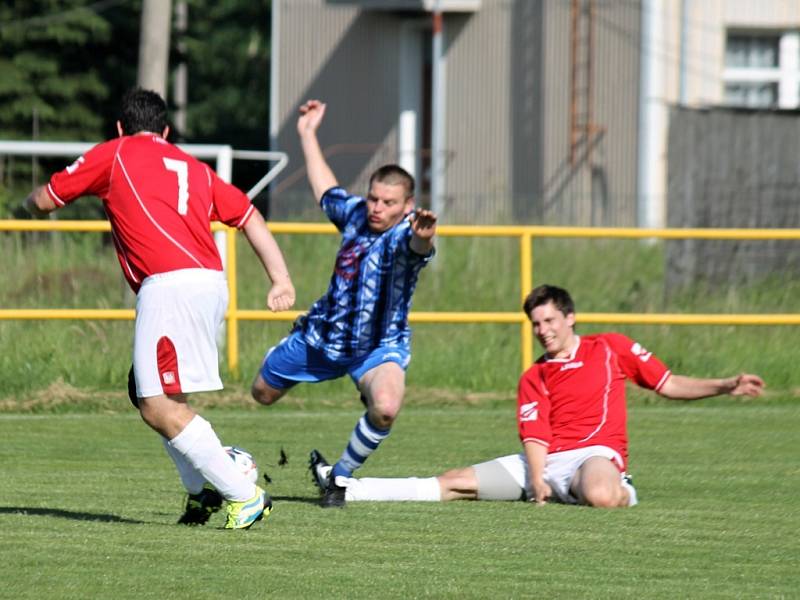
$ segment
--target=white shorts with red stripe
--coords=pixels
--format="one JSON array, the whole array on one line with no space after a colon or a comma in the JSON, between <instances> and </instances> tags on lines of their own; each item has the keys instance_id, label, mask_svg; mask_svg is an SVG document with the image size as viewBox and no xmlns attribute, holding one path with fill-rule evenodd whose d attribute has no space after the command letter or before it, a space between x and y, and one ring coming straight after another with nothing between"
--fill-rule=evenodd
<instances>
[{"instance_id":1,"label":"white shorts with red stripe","mask_svg":"<svg viewBox=\"0 0 800 600\"><path fill-rule=\"evenodd\" d=\"M487 462L473 465L478 481L478 498L484 500L510 500L525 499L529 494L530 486L528 465L524 452L497 458ZM550 485L553 495L551 500L567 504L577 504L578 500L571 492L570 486L576 473L587 459L598 456L609 459L621 472L621 478L625 476L622 458L618 452L606 446L597 445L547 454L543 479Z\"/></svg>"},{"instance_id":2,"label":"white shorts with red stripe","mask_svg":"<svg viewBox=\"0 0 800 600\"><path fill-rule=\"evenodd\" d=\"M133 354L133 363L138 397L144 398L165 394L174 394L218 390L223 387L219 374L218 355L216 338L224 317L228 302L228 289L223 272L205 269L184 269L166 273L153 275L145 279L137 295L136 315Z\"/></svg>"}]
</instances>

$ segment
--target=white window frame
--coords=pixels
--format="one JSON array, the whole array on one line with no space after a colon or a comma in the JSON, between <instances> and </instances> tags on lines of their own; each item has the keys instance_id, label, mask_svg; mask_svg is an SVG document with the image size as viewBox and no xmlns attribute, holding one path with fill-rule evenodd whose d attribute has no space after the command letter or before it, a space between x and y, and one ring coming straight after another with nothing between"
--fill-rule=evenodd
<instances>
[{"instance_id":1,"label":"white window frame","mask_svg":"<svg viewBox=\"0 0 800 600\"><path fill-rule=\"evenodd\" d=\"M793 109L800 108L800 30L777 32L779 37L778 52L778 66L773 68L724 67L723 72L723 99L725 95L724 90L728 84L738 84L759 83L763 84L778 83L777 107L781 109ZM749 33L729 30L728 37L732 34L745 36ZM753 32L751 36L756 37L759 33Z\"/></svg>"}]
</instances>

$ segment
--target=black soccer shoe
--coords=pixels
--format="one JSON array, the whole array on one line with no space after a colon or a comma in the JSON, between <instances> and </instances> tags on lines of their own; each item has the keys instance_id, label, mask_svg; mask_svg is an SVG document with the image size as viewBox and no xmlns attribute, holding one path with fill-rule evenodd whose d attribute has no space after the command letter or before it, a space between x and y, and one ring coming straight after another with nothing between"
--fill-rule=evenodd
<instances>
[{"instance_id":1,"label":"black soccer shoe","mask_svg":"<svg viewBox=\"0 0 800 600\"><path fill-rule=\"evenodd\" d=\"M212 514L220 510L222 506L223 499L217 490L213 488L210 484L206 484L202 490L197 494L190 494L187 499L185 511L177 523L191 526L198 525L203 525L207 523Z\"/></svg>"},{"instance_id":2,"label":"black soccer shoe","mask_svg":"<svg viewBox=\"0 0 800 600\"><path fill-rule=\"evenodd\" d=\"M330 465L319 451L315 449L310 452L308 467L313 482L321 494L324 494L328 486L331 470L332 469Z\"/></svg>"},{"instance_id":3,"label":"black soccer shoe","mask_svg":"<svg viewBox=\"0 0 800 600\"><path fill-rule=\"evenodd\" d=\"M320 501L320 506L323 508L344 508L345 504L345 496L346 488L336 484L335 477L331 475Z\"/></svg>"}]
</instances>

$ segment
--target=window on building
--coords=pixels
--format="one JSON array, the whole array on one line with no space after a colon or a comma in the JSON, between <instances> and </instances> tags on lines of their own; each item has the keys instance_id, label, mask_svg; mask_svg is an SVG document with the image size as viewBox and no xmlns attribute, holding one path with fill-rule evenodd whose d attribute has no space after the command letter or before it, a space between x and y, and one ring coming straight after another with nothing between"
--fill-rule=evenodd
<instances>
[{"instance_id":1,"label":"window on building","mask_svg":"<svg viewBox=\"0 0 800 600\"><path fill-rule=\"evenodd\" d=\"M800 31L766 32L743 32L729 31L726 39L725 66L723 78L724 90L724 101L726 105L754 108L800 108Z\"/></svg>"},{"instance_id":2,"label":"window on building","mask_svg":"<svg viewBox=\"0 0 800 600\"><path fill-rule=\"evenodd\" d=\"M778 58L780 37L776 35L772 36L749 36L738 34L730 34L727 39L726 52L726 66L730 67L753 68L775 68L779 67Z\"/></svg>"},{"instance_id":3,"label":"window on building","mask_svg":"<svg viewBox=\"0 0 800 600\"><path fill-rule=\"evenodd\" d=\"M725 104L731 106L758 108L773 108L778 106L778 87L777 83L727 83L725 87Z\"/></svg>"}]
</instances>

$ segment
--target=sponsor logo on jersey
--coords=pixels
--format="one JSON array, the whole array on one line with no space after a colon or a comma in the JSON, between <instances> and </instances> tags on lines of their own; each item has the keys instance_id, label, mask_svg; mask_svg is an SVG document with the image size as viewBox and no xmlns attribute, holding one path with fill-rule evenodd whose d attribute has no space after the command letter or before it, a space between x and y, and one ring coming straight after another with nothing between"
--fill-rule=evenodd
<instances>
[{"instance_id":1,"label":"sponsor logo on jersey","mask_svg":"<svg viewBox=\"0 0 800 600\"><path fill-rule=\"evenodd\" d=\"M337 256L335 267L336 274L346 280L352 280L358 275L360 262L362 256L366 248L355 241L350 241L341 248Z\"/></svg>"},{"instance_id":2,"label":"sponsor logo on jersey","mask_svg":"<svg viewBox=\"0 0 800 600\"><path fill-rule=\"evenodd\" d=\"M643 362L647 362L650 358L652 356L652 352L650 352L643 347L636 341L631 348L631 352L636 356Z\"/></svg>"},{"instance_id":3,"label":"sponsor logo on jersey","mask_svg":"<svg viewBox=\"0 0 800 600\"><path fill-rule=\"evenodd\" d=\"M167 371L162 374L162 378L165 385L170 385L175 383L175 376L174 372L170 371Z\"/></svg>"},{"instance_id":4,"label":"sponsor logo on jersey","mask_svg":"<svg viewBox=\"0 0 800 600\"><path fill-rule=\"evenodd\" d=\"M523 404L519 407L519 418L520 422L525 422L536 421L538 418L538 401L534 401L529 403Z\"/></svg>"},{"instance_id":5,"label":"sponsor logo on jersey","mask_svg":"<svg viewBox=\"0 0 800 600\"><path fill-rule=\"evenodd\" d=\"M71 175L76 171L81 164L85 162L85 160L83 156L81 156L66 168L67 173Z\"/></svg>"},{"instance_id":6,"label":"sponsor logo on jersey","mask_svg":"<svg viewBox=\"0 0 800 600\"><path fill-rule=\"evenodd\" d=\"M585 364L581 361L575 361L577 362L573 362L567 363L561 366L560 371L564 371L581 368Z\"/></svg>"}]
</instances>

